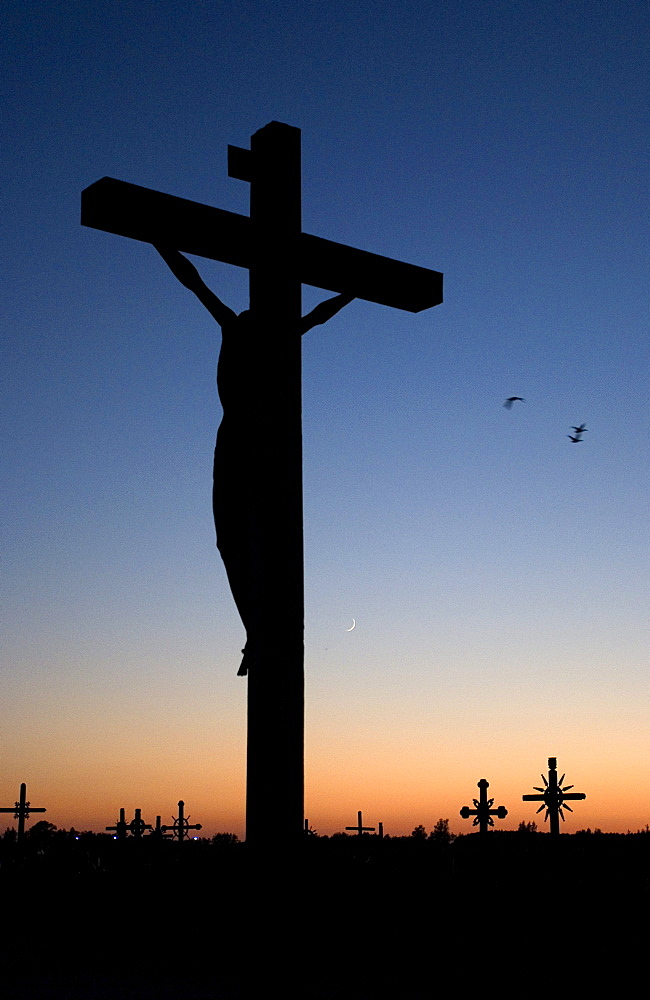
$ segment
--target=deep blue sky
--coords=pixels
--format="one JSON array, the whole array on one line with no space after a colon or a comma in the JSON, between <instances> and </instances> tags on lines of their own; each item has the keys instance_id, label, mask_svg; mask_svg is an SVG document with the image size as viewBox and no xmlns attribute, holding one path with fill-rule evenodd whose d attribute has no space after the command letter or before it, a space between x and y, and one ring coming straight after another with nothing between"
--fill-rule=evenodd
<instances>
[{"instance_id":1,"label":"deep blue sky","mask_svg":"<svg viewBox=\"0 0 650 1000\"><path fill-rule=\"evenodd\" d=\"M250 134L274 118L303 130L303 219L309 232L445 272L445 304L414 317L360 301L304 339L304 393L308 723L307 811L321 831L343 827L358 810L394 829L456 813L483 775L517 820L530 817L520 801L551 754L590 795L575 823L624 828L650 819L648 694L647 662L648 450L648 7L642 2L241 2L9 3L3 7L0 53L7 103L3 160L3 357L5 638L2 688L6 741L0 791L11 802L22 779L47 798L53 823L112 823L120 805L166 814L182 796L209 827L242 829L245 683L235 676L242 633L214 547L210 502L212 448L220 413L213 381L220 337L213 322L149 247L79 227L79 192L105 174L246 214L248 186L226 177L226 145L248 145ZM246 306L246 275L230 267L198 261L205 278L235 310ZM572 424L590 428L579 446L566 438ZM510 394L526 397L508 413L501 404ZM305 288L306 308L322 295Z\"/></svg>"}]
</instances>

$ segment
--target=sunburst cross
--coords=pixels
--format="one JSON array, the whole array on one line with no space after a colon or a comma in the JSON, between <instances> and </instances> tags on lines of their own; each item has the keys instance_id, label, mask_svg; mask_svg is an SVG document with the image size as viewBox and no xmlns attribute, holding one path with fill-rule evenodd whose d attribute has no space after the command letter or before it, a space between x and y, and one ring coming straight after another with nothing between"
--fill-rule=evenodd
<instances>
[{"instance_id":1,"label":"sunburst cross","mask_svg":"<svg viewBox=\"0 0 650 1000\"><path fill-rule=\"evenodd\" d=\"M558 781L557 770L557 759L549 756L548 761L549 770L547 779L542 773L543 787L534 786L537 792L542 793L535 795L530 794L522 796L523 801L538 801L542 803L537 811L538 813L546 809L544 820L550 819L550 834L559 836L559 819L565 820L563 809L573 812L566 800L586 800L586 793L571 792L573 785L564 786L565 774Z\"/></svg>"}]
</instances>

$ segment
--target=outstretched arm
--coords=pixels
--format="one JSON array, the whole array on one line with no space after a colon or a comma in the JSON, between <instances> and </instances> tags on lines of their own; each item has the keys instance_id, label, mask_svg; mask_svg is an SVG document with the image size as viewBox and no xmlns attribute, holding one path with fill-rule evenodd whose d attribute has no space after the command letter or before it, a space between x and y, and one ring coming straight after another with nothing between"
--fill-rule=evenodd
<instances>
[{"instance_id":1,"label":"outstretched arm","mask_svg":"<svg viewBox=\"0 0 650 1000\"><path fill-rule=\"evenodd\" d=\"M354 299L353 295L346 293L342 293L317 305L311 312L301 319L300 324L300 333L302 335L317 325L323 324L333 317L340 310Z\"/></svg>"},{"instance_id":2,"label":"outstretched arm","mask_svg":"<svg viewBox=\"0 0 650 1000\"><path fill-rule=\"evenodd\" d=\"M161 256L177 279L195 294L217 322L222 327L236 318L236 313L223 303L205 284L193 264L177 250L155 243L154 247Z\"/></svg>"}]
</instances>

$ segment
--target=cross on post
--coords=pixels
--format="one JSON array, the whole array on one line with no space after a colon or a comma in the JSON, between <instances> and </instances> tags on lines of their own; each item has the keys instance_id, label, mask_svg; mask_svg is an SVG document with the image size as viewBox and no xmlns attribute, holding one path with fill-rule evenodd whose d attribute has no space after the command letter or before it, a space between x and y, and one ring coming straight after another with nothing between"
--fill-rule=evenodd
<instances>
[{"instance_id":1,"label":"cross on post","mask_svg":"<svg viewBox=\"0 0 650 1000\"><path fill-rule=\"evenodd\" d=\"M254 507L247 547L254 552L255 660L248 674L246 839L250 844L277 848L282 844L296 844L302 835L304 810L304 611L302 502L301 355L299 330L302 283L412 312L429 308L442 302L442 274L302 233L300 129L273 121L252 135L250 150L228 146L228 175L250 184L250 217L242 216L109 178L97 181L82 193L82 225L247 268L250 280L250 324L263 332L255 365L265 375L264 418L257 429L254 450ZM269 844L269 817L275 821Z\"/></svg>"},{"instance_id":2,"label":"cross on post","mask_svg":"<svg viewBox=\"0 0 650 1000\"><path fill-rule=\"evenodd\" d=\"M348 831L356 831L357 835L361 837L364 832L374 832L376 828L374 827L364 827L362 821L362 811L358 811L358 821L356 826L352 826L344 828ZM383 833L383 827L382 829L382 835Z\"/></svg>"},{"instance_id":3,"label":"cross on post","mask_svg":"<svg viewBox=\"0 0 650 1000\"><path fill-rule=\"evenodd\" d=\"M21 844L24 838L25 828L25 820L29 817L30 813L41 813L46 811L46 808L40 807L31 807L29 802L26 799L26 783L21 783L19 801L17 801L13 807L4 807L0 808L0 813L14 813L14 818L18 819L17 839L17 843Z\"/></svg>"},{"instance_id":4,"label":"cross on post","mask_svg":"<svg viewBox=\"0 0 650 1000\"><path fill-rule=\"evenodd\" d=\"M120 807L118 822L113 826L108 826L104 829L109 832L114 832L116 836L115 839L122 840L126 839L129 827L125 819L125 809Z\"/></svg>"},{"instance_id":5,"label":"cross on post","mask_svg":"<svg viewBox=\"0 0 650 1000\"><path fill-rule=\"evenodd\" d=\"M508 811L503 805L493 809L494 798L487 799L487 789L490 783L485 779L480 779L477 784L480 791L479 795L479 799L473 799L474 809L464 805L460 811L461 817L465 819L474 816L473 826L479 826L479 834L487 834L489 826L494 826L493 816L503 820L507 815Z\"/></svg>"},{"instance_id":6,"label":"cross on post","mask_svg":"<svg viewBox=\"0 0 650 1000\"><path fill-rule=\"evenodd\" d=\"M173 827L165 826L161 828L164 833L170 830L173 831L172 838L177 840L180 844L187 836L189 830L200 830L203 826L200 824L189 825L189 817L184 817L184 801L179 799L178 806L178 817L174 818Z\"/></svg>"},{"instance_id":7,"label":"cross on post","mask_svg":"<svg viewBox=\"0 0 650 1000\"><path fill-rule=\"evenodd\" d=\"M523 801L538 801L542 803L536 813L546 809L544 820L550 819L550 833L558 837L560 830L559 819L565 820L563 809L573 812L566 800L586 800L586 793L569 792L573 785L563 786L565 774L558 781L557 770L557 759L553 757L548 757L548 779L542 774L541 776L545 787L534 786L539 794L535 795L529 794L521 796Z\"/></svg>"}]
</instances>

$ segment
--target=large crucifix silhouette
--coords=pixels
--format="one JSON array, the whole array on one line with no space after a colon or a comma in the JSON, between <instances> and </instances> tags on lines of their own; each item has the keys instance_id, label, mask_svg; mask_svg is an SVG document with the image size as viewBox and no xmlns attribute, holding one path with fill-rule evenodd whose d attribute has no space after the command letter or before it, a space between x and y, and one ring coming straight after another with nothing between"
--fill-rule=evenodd
<instances>
[{"instance_id":1,"label":"large crucifix silhouette","mask_svg":"<svg viewBox=\"0 0 650 1000\"><path fill-rule=\"evenodd\" d=\"M228 146L228 175L250 183L250 217L243 216L105 177L82 192L82 224L155 245L177 278L194 292L222 327L222 340L217 383L224 412L215 450L214 507L217 542L247 635L240 673L248 673L246 840L252 844L298 842L302 834L304 777L304 592L303 573L301 381L301 332L332 317L347 302L355 297L417 313L442 302L441 273L396 261L301 232L300 129L273 121L251 136L251 150ZM237 317L203 282L182 251L250 269L250 308ZM339 293L302 318L301 283Z\"/></svg>"}]
</instances>

